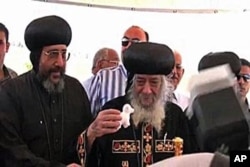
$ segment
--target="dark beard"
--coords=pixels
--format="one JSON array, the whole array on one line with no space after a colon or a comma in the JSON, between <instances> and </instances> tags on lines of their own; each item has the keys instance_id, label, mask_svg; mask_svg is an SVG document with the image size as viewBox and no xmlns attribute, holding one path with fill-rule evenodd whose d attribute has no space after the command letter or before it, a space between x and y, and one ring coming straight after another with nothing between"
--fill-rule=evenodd
<instances>
[{"instance_id":1,"label":"dark beard","mask_svg":"<svg viewBox=\"0 0 250 167\"><path fill-rule=\"evenodd\" d=\"M61 72L61 76L62 76L57 84L52 83L49 78L50 73L54 71L57 71L55 70L51 70L45 74L41 74L37 73L37 77L40 81L45 89L50 93L61 93L63 90L65 86L64 77L64 70L62 69L59 71Z\"/></svg>"},{"instance_id":2,"label":"dark beard","mask_svg":"<svg viewBox=\"0 0 250 167\"><path fill-rule=\"evenodd\" d=\"M46 90L50 93L61 93L63 91L65 83L63 78L60 79L58 84L53 84L48 78L42 82L42 84Z\"/></svg>"}]
</instances>

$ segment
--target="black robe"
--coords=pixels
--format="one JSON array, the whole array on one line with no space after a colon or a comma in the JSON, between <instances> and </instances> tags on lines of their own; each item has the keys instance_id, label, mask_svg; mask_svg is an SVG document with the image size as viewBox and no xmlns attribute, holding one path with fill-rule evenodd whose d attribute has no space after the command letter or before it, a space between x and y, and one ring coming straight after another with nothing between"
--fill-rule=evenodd
<instances>
[{"instance_id":1,"label":"black robe","mask_svg":"<svg viewBox=\"0 0 250 167\"><path fill-rule=\"evenodd\" d=\"M30 71L3 84L0 90L0 149L4 155L5 162L4 166L62 166L75 162L79 163L76 148L76 146L78 135L85 130L92 120L92 116L90 110L90 105L85 91L79 81L69 76L65 75L64 79L65 83L65 87L62 93L53 94L47 92L38 80L34 72Z\"/></svg>"},{"instance_id":2,"label":"black robe","mask_svg":"<svg viewBox=\"0 0 250 167\"><path fill-rule=\"evenodd\" d=\"M106 135L95 140L92 149L90 153L87 157L87 167L128 167L135 167L146 166L146 164L151 164L164 159L170 157L174 156L174 150L173 146L172 139L176 137L181 137L184 141L183 150L183 154L195 152L198 150L191 143L191 138L187 121L188 121L186 117L181 108L173 103L167 103L165 110L166 112L166 116L163 129L160 135L149 125L144 124L140 124L137 128L132 124L132 119L130 119L130 125L127 129L122 127L117 133ZM126 96L122 96L117 98L110 101L104 105L103 109L113 108L122 111L123 104L130 103L126 100Z\"/></svg>"}]
</instances>

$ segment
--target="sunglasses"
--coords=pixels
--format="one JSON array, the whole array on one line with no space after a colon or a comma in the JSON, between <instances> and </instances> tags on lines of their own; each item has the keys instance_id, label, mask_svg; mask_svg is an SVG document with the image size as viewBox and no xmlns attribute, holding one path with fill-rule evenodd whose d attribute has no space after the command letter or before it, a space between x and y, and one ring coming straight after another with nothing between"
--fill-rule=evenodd
<instances>
[{"instance_id":1,"label":"sunglasses","mask_svg":"<svg viewBox=\"0 0 250 167\"><path fill-rule=\"evenodd\" d=\"M122 40L122 46L124 47L129 46L127 45L131 42L132 43L137 43L142 42L137 38L130 39L127 37L123 37Z\"/></svg>"},{"instance_id":2,"label":"sunglasses","mask_svg":"<svg viewBox=\"0 0 250 167\"><path fill-rule=\"evenodd\" d=\"M245 82L249 82L250 80L250 74L240 74L236 75L238 82L242 77Z\"/></svg>"}]
</instances>

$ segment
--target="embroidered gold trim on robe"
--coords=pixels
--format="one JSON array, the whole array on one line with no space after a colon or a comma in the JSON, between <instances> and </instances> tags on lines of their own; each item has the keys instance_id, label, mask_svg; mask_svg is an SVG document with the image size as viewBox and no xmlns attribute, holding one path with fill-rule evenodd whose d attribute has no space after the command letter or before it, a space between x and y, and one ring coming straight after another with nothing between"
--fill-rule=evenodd
<instances>
[{"instance_id":1,"label":"embroidered gold trim on robe","mask_svg":"<svg viewBox=\"0 0 250 167\"><path fill-rule=\"evenodd\" d=\"M152 153L153 149L152 151L153 146L152 148L153 142L153 128L151 124L143 124L142 133L142 144L143 148L142 161L143 166L147 166L153 163L153 155Z\"/></svg>"},{"instance_id":2,"label":"embroidered gold trim on robe","mask_svg":"<svg viewBox=\"0 0 250 167\"><path fill-rule=\"evenodd\" d=\"M164 140L166 141L162 140L155 140L155 152L158 153L174 153L175 151L174 142L172 140L168 139Z\"/></svg>"},{"instance_id":3,"label":"embroidered gold trim on robe","mask_svg":"<svg viewBox=\"0 0 250 167\"><path fill-rule=\"evenodd\" d=\"M76 148L78 153L78 157L80 160L81 166L83 167L85 166L86 156L86 151L85 142L86 144L85 139L85 137L86 131L83 132L79 135L77 144L77 148Z\"/></svg>"},{"instance_id":4,"label":"embroidered gold trim on robe","mask_svg":"<svg viewBox=\"0 0 250 167\"><path fill-rule=\"evenodd\" d=\"M134 141L136 140L113 140L112 143L112 153L140 153L140 141L138 140Z\"/></svg>"}]
</instances>

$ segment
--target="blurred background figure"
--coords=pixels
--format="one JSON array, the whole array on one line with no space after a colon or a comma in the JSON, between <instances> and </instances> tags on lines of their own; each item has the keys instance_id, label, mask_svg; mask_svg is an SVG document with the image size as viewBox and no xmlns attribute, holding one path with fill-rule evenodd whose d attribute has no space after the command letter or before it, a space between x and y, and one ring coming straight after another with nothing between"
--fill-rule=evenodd
<instances>
[{"instance_id":1,"label":"blurred background figure","mask_svg":"<svg viewBox=\"0 0 250 167\"><path fill-rule=\"evenodd\" d=\"M114 50L115 49L104 47L106 48L102 48L97 51L93 59L92 69L92 73L93 75L82 83L89 97L90 86L92 82L94 77L99 70L106 68L112 67L116 67L119 63L120 61L118 53Z\"/></svg>"},{"instance_id":2,"label":"blurred background figure","mask_svg":"<svg viewBox=\"0 0 250 167\"><path fill-rule=\"evenodd\" d=\"M125 94L126 87L127 85L127 81L130 77L125 68L123 64L119 64L116 68L107 68L99 71L94 77L92 83L90 87L90 92L89 97L91 105L92 114L95 116L100 110L103 105L108 101L119 96L121 96ZM149 38L149 34L140 27L138 26L133 25L126 29L126 30L123 35L121 41L121 59L123 63L123 59L122 55L125 50L133 43L147 42ZM128 85L130 85L129 82Z\"/></svg>"},{"instance_id":3,"label":"blurred background figure","mask_svg":"<svg viewBox=\"0 0 250 167\"><path fill-rule=\"evenodd\" d=\"M17 73L11 69L6 67L4 64L4 62L5 56L8 51L10 46L9 39L9 32L7 28L4 24L0 23L0 84L4 83L5 81L9 79L17 76Z\"/></svg>"},{"instance_id":4,"label":"blurred background figure","mask_svg":"<svg viewBox=\"0 0 250 167\"><path fill-rule=\"evenodd\" d=\"M238 76L241 70L241 64L239 56L235 53L230 51L225 51L223 52L211 52L202 57L199 63L198 68L199 74L195 77L194 77L192 82L195 83L191 91L191 101L187 111L187 114L190 119L191 127L194 131L201 151L209 152L213 152L217 150L227 155L232 150L247 150L249 146L249 121L250 116L245 108L244 109L239 99L239 92L235 89L238 84L234 76Z\"/></svg>"},{"instance_id":5,"label":"blurred background figure","mask_svg":"<svg viewBox=\"0 0 250 167\"><path fill-rule=\"evenodd\" d=\"M182 93L177 90L177 88L183 76L185 71L182 65L182 57L180 53L176 50L172 51L174 52L175 64L170 82L173 84L174 88L174 92L172 100L172 102L180 106L182 108L183 112L187 107L189 103L189 97L188 97Z\"/></svg>"},{"instance_id":6,"label":"blurred background figure","mask_svg":"<svg viewBox=\"0 0 250 167\"><path fill-rule=\"evenodd\" d=\"M239 73L239 74L235 75L237 76L238 86L239 84L239 90L241 97L243 101L247 106L249 111L250 111L250 107L249 102L247 98L247 95L249 91L250 85L250 62L247 60L243 58L240 59L241 63L241 69Z\"/></svg>"}]
</instances>

